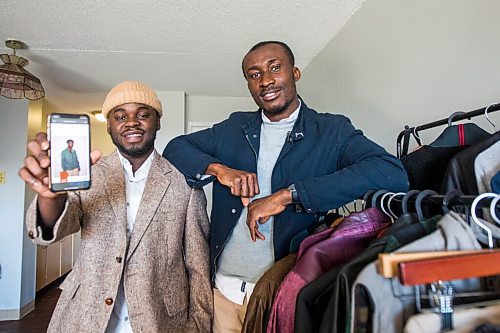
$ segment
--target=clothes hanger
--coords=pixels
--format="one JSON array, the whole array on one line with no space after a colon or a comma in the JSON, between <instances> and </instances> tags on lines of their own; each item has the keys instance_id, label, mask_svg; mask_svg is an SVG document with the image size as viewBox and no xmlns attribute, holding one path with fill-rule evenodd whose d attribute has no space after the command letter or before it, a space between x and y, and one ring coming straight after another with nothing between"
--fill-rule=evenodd
<instances>
[{"instance_id":1,"label":"clothes hanger","mask_svg":"<svg viewBox=\"0 0 500 333\"><path fill-rule=\"evenodd\" d=\"M495 197L498 195L494 193L483 193L478 196L473 202L471 206L471 211L472 221L476 224L483 230L485 231L488 237L488 245L491 250L493 247L493 240L492 231L483 223L478 219L476 213L476 209L477 205L482 199L490 197Z\"/></svg>"},{"instance_id":2,"label":"clothes hanger","mask_svg":"<svg viewBox=\"0 0 500 333\"><path fill-rule=\"evenodd\" d=\"M379 207L375 204L377 203L377 199L382 195L388 192L387 190L379 190L374 193L372 198L371 199L371 207Z\"/></svg>"},{"instance_id":3,"label":"clothes hanger","mask_svg":"<svg viewBox=\"0 0 500 333\"><path fill-rule=\"evenodd\" d=\"M381 253L378 255L377 268L377 272L385 278L392 278L398 276L399 272L399 264L405 262L417 260L422 260L440 257L447 257L466 254L477 253L477 250L454 250L452 251L438 251L416 252L398 253L400 252L388 253Z\"/></svg>"},{"instance_id":4,"label":"clothes hanger","mask_svg":"<svg viewBox=\"0 0 500 333\"><path fill-rule=\"evenodd\" d=\"M500 200L500 194L497 194L496 198L492 200L492 201L490 205L490 213L493 219L496 223L500 225L500 220L496 213L496 206Z\"/></svg>"},{"instance_id":5,"label":"clothes hanger","mask_svg":"<svg viewBox=\"0 0 500 333\"><path fill-rule=\"evenodd\" d=\"M444 214L448 214L450 209L449 208L449 204L452 199L457 197L464 194L463 193L463 192L457 189L455 189L445 193L445 194L442 201L442 210Z\"/></svg>"},{"instance_id":6,"label":"clothes hanger","mask_svg":"<svg viewBox=\"0 0 500 333\"><path fill-rule=\"evenodd\" d=\"M370 207L367 207L368 201L369 203L371 196L378 190L369 190L364 194L363 199L364 204L363 205L363 209L366 209Z\"/></svg>"},{"instance_id":7,"label":"clothes hanger","mask_svg":"<svg viewBox=\"0 0 500 333\"><path fill-rule=\"evenodd\" d=\"M391 196L395 193L391 192L388 192L383 194L380 200L380 208L384 214L385 213L391 220L391 223L395 222L394 221L393 215L388 211L390 210L386 210L386 208L384 205L384 199L389 196Z\"/></svg>"},{"instance_id":8,"label":"clothes hanger","mask_svg":"<svg viewBox=\"0 0 500 333\"><path fill-rule=\"evenodd\" d=\"M408 206L408 202L411 197L421 192L417 190L409 190L403 198L402 203L402 210L403 214L407 214L409 213Z\"/></svg>"},{"instance_id":9,"label":"clothes hanger","mask_svg":"<svg viewBox=\"0 0 500 333\"><path fill-rule=\"evenodd\" d=\"M429 196L434 195L438 195L438 193L432 190L427 190L420 192L417 196L415 202L415 206L418 219L421 222L425 220L425 217L422 210L422 203L423 199Z\"/></svg>"},{"instance_id":10,"label":"clothes hanger","mask_svg":"<svg viewBox=\"0 0 500 333\"><path fill-rule=\"evenodd\" d=\"M493 106L496 106L500 103L494 103L489 105L485 108L485 112L484 114L488 122L493 126L494 130L495 133L496 131L496 127L493 121L489 118L488 113L488 109Z\"/></svg>"},{"instance_id":11,"label":"clothes hanger","mask_svg":"<svg viewBox=\"0 0 500 333\"><path fill-rule=\"evenodd\" d=\"M494 276L500 274L500 265L491 263L500 262L500 250L476 250L474 251L457 251L461 254L452 256L440 258L440 257L414 261L402 262L399 265L401 283L407 286L424 284L428 284L437 281L448 281L490 276Z\"/></svg>"},{"instance_id":12,"label":"clothes hanger","mask_svg":"<svg viewBox=\"0 0 500 333\"><path fill-rule=\"evenodd\" d=\"M452 125L453 119L457 116L463 114L464 114L466 113L462 111L458 111L453 113L448 117L448 127L451 127Z\"/></svg>"},{"instance_id":13,"label":"clothes hanger","mask_svg":"<svg viewBox=\"0 0 500 333\"><path fill-rule=\"evenodd\" d=\"M391 207L391 204L392 200L398 196L403 196L407 194L404 192L397 192L399 193L395 193L390 196L387 203L387 207L389 212L394 218L394 220L396 220L398 219L398 215L395 214Z\"/></svg>"}]
</instances>

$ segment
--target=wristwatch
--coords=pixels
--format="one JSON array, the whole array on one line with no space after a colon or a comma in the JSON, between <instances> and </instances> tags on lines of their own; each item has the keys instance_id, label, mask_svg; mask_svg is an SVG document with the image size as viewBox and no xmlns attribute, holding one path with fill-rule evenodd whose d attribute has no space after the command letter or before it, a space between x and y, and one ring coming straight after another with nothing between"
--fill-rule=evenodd
<instances>
[{"instance_id":1,"label":"wristwatch","mask_svg":"<svg viewBox=\"0 0 500 333\"><path fill-rule=\"evenodd\" d=\"M291 195L292 199L292 204L300 204L299 196L294 184L292 184L287 188L289 191Z\"/></svg>"}]
</instances>

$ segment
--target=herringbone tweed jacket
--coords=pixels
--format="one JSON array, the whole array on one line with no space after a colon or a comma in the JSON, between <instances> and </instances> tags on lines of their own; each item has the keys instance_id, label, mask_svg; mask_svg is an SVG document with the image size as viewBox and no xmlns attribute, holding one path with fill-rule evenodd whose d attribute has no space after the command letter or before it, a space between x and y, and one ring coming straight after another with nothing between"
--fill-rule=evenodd
<instances>
[{"instance_id":1,"label":"herringbone tweed jacket","mask_svg":"<svg viewBox=\"0 0 500 333\"><path fill-rule=\"evenodd\" d=\"M209 273L209 224L205 206L206 200L202 190L188 187L183 175L155 151L131 237L127 247L125 183L124 172L116 152L102 159L92 167L92 184L90 190L69 193L66 209L54 228L54 237L48 241L43 238L42 229L37 225L36 198L29 208L26 221L29 234L37 244L45 245L56 242L66 236L81 230L81 247L77 261L73 269L61 286L62 292L49 326L49 332L105 332L122 276L131 325L134 332L210 332L213 313L213 301Z\"/></svg>"}]
</instances>

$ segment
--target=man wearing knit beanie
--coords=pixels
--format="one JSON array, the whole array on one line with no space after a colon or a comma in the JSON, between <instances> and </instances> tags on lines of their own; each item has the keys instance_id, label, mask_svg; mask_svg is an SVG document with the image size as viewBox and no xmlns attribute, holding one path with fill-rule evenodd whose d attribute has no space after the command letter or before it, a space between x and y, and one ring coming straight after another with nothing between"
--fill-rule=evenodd
<instances>
[{"instance_id":1,"label":"man wearing knit beanie","mask_svg":"<svg viewBox=\"0 0 500 333\"><path fill-rule=\"evenodd\" d=\"M49 326L49 332L211 332L213 305L209 274L208 219L205 208L206 202L203 190L187 187L184 176L172 165L155 151L154 142L163 112L160 100L152 89L140 82L126 81L114 87L106 96L102 110L107 119L107 130L118 150L101 159L98 151L92 151L92 187L87 191L55 193L48 188L47 169L50 163L47 153L49 144L45 133L40 133L27 145L32 155L27 157L18 175L38 193L28 210L26 221L29 236L37 244L46 245L56 242L73 233L81 231L81 248L76 264L61 286L62 292Z\"/></svg>"}]
</instances>

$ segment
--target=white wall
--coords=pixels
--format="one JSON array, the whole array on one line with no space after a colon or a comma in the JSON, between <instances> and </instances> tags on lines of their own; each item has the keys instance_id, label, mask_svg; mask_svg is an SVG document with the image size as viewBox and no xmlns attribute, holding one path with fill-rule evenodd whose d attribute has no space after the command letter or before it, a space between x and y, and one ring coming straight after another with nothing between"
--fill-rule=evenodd
<instances>
[{"instance_id":1,"label":"white wall","mask_svg":"<svg viewBox=\"0 0 500 333\"><path fill-rule=\"evenodd\" d=\"M188 95L186 98L186 127L185 132L188 133L210 127L215 123L219 122L227 118L232 112L239 111L254 111L258 108L251 97L231 97L209 96L204 96ZM212 205L212 183L204 187L204 189L207 199L207 211L210 217Z\"/></svg>"},{"instance_id":2,"label":"white wall","mask_svg":"<svg viewBox=\"0 0 500 333\"><path fill-rule=\"evenodd\" d=\"M35 260L34 253L34 246L26 240L24 222L24 205L25 185L17 175L18 170L23 161L26 151L26 140L28 128L28 100L11 100L0 96L0 132L3 138L0 142L0 170L6 171L6 183L0 186L0 220L2 224L0 235L0 263L1 267L0 286L0 319L14 319L20 315L20 308L34 301L34 264ZM31 273L31 277L23 274L23 266L25 270L24 273Z\"/></svg>"},{"instance_id":3,"label":"white wall","mask_svg":"<svg viewBox=\"0 0 500 333\"><path fill-rule=\"evenodd\" d=\"M209 96L186 95L186 125L193 122L210 123L214 123L219 122L227 118L232 112L239 111L254 111L258 108L251 97L231 97ZM242 85L246 84L242 77Z\"/></svg>"},{"instance_id":4,"label":"white wall","mask_svg":"<svg viewBox=\"0 0 500 333\"><path fill-rule=\"evenodd\" d=\"M21 294L21 309L34 300L35 295L36 267L36 257L37 247L27 236L24 228L23 231L23 250ZM35 136L42 128L44 120L43 115L43 108L44 100L29 101L28 123L27 134L25 141L26 142L28 138L34 138ZM25 183L24 202L24 213L35 196L35 192ZM28 311L31 309L24 309Z\"/></svg>"},{"instance_id":5,"label":"white wall","mask_svg":"<svg viewBox=\"0 0 500 333\"><path fill-rule=\"evenodd\" d=\"M161 100L163 112L163 115L161 119L161 128L157 133L157 138L155 144L156 149L161 155L167 143L176 136L184 134L185 114L185 94L181 91L157 91L158 98Z\"/></svg>"},{"instance_id":6,"label":"white wall","mask_svg":"<svg viewBox=\"0 0 500 333\"><path fill-rule=\"evenodd\" d=\"M368 0L326 47L305 69L299 87L299 92L309 106L321 112L341 113L350 117L356 127L363 129L365 133L390 151L395 152L396 137L406 124L413 126L447 117L455 111L468 111L480 108L494 102L500 102L500 45L497 41L500 25L497 15L500 11L500 1L490 0ZM433 131L426 131L421 133L428 144L444 127ZM483 119L477 123L489 132L494 128ZM500 111L491 116L500 127Z\"/></svg>"}]
</instances>

